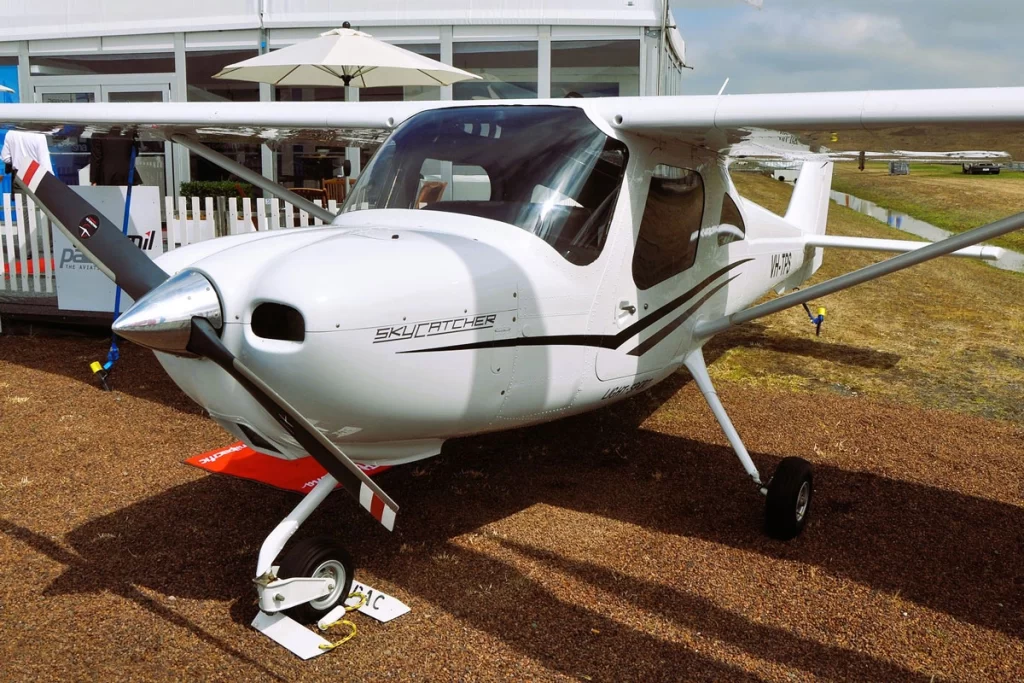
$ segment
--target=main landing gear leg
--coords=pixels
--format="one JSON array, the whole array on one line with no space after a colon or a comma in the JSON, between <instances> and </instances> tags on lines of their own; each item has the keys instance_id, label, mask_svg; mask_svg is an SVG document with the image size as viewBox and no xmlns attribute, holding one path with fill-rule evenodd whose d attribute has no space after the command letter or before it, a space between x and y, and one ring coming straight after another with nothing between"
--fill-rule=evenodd
<instances>
[{"instance_id":1,"label":"main landing gear leg","mask_svg":"<svg viewBox=\"0 0 1024 683\"><path fill-rule=\"evenodd\" d=\"M690 372L745 470L766 498L765 530L770 536L784 540L795 537L803 530L808 517L813 490L813 475L810 463L798 457L789 457L782 460L768 484L763 482L758 471L723 406L712 384L701 349L697 349L689 354L683 362Z\"/></svg>"},{"instance_id":2,"label":"main landing gear leg","mask_svg":"<svg viewBox=\"0 0 1024 683\"><path fill-rule=\"evenodd\" d=\"M282 557L279 565L273 564L285 545L300 526L337 486L337 480L327 473L285 519L278 524L261 546L254 582L258 591L260 610L269 613L284 611L300 622L315 621L348 597L354 574L354 566L349 555L340 545L328 538L310 538L295 543Z\"/></svg>"}]
</instances>

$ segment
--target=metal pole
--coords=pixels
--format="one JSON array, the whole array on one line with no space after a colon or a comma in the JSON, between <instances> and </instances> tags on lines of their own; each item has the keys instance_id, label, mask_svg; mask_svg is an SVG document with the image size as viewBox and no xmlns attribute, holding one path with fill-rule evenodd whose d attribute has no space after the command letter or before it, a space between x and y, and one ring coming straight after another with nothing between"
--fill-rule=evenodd
<instances>
[{"instance_id":1,"label":"metal pole","mask_svg":"<svg viewBox=\"0 0 1024 683\"><path fill-rule=\"evenodd\" d=\"M222 237L230 234L228 212L227 197L223 196L214 197L215 206L214 217L214 225L215 237ZM231 220L236 219L232 215Z\"/></svg>"},{"instance_id":2,"label":"metal pole","mask_svg":"<svg viewBox=\"0 0 1024 683\"><path fill-rule=\"evenodd\" d=\"M173 134L170 139L173 141L246 181L261 188L304 211L319 218L329 224L334 220L335 214L292 192L281 185L272 181L208 147L182 134Z\"/></svg>"},{"instance_id":3,"label":"metal pole","mask_svg":"<svg viewBox=\"0 0 1024 683\"><path fill-rule=\"evenodd\" d=\"M657 68L656 95L661 95L662 74L663 62L663 57L666 47L666 37L665 35L667 24L669 8L669 0L663 0L663 8L661 24L661 29L659 37L659 50L657 62Z\"/></svg>"},{"instance_id":4,"label":"metal pole","mask_svg":"<svg viewBox=\"0 0 1024 683\"><path fill-rule=\"evenodd\" d=\"M929 245L834 278L810 287L715 320L699 323L694 330L695 336L703 338L709 337L731 327L774 313L912 266L937 257L949 254L960 249L1024 228L1024 211L1000 220L939 241Z\"/></svg>"}]
</instances>

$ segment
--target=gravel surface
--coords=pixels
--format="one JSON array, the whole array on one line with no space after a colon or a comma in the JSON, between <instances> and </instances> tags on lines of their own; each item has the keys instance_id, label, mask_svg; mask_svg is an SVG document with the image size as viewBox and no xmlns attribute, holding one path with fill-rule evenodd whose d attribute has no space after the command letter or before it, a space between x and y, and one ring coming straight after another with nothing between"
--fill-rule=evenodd
<instances>
[{"instance_id":1,"label":"gravel surface","mask_svg":"<svg viewBox=\"0 0 1024 683\"><path fill-rule=\"evenodd\" d=\"M1016 423L851 397L721 383L720 394L763 472L786 455L802 455L817 466L815 509L805 534L790 543L771 542L761 532L762 501L747 480L688 375L680 374L649 393L600 412L536 428L450 442L440 458L387 472L378 479L404 508L395 533L390 535L342 495L331 497L299 533L337 535L354 551L360 578L410 604L412 613L384 626L360 615L356 640L312 662L302 662L247 626L257 611L250 578L264 534L299 500L296 495L196 470L180 463L190 455L231 441L174 387L149 353L129 345L117 370L115 393L103 393L93 385L87 363L105 355L106 341L0 337L0 676L5 680L107 679L496 680L1024 680L1024 430Z\"/></svg>"}]
</instances>

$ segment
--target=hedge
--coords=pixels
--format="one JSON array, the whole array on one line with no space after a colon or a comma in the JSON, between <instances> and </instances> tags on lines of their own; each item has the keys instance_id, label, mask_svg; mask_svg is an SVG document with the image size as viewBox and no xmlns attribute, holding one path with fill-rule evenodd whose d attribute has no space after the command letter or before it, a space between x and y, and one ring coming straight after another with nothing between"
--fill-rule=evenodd
<instances>
[{"instance_id":1,"label":"hedge","mask_svg":"<svg viewBox=\"0 0 1024 683\"><path fill-rule=\"evenodd\" d=\"M180 186L180 196L185 197L196 197L200 198L225 196L229 197L250 198L255 196L253 185L244 182L225 180L227 181L194 181L182 182Z\"/></svg>"}]
</instances>

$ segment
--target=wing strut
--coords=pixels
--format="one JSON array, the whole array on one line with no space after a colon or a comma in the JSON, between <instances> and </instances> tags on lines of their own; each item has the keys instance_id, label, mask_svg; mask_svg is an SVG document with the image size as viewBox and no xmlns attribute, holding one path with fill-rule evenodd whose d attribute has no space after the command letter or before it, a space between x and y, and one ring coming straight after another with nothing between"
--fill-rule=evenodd
<instances>
[{"instance_id":1,"label":"wing strut","mask_svg":"<svg viewBox=\"0 0 1024 683\"><path fill-rule=\"evenodd\" d=\"M947 238L923 247L865 267L812 286L715 320L698 323L693 331L696 337L705 339L734 326L760 318L866 282L877 278L997 237L1024 228L1024 211L1000 220Z\"/></svg>"},{"instance_id":2,"label":"wing strut","mask_svg":"<svg viewBox=\"0 0 1024 683\"><path fill-rule=\"evenodd\" d=\"M183 134L175 134L170 136L171 140L244 180L262 189L308 213L330 224L336 216L330 211L292 192L283 186L250 169L201 143Z\"/></svg>"}]
</instances>

